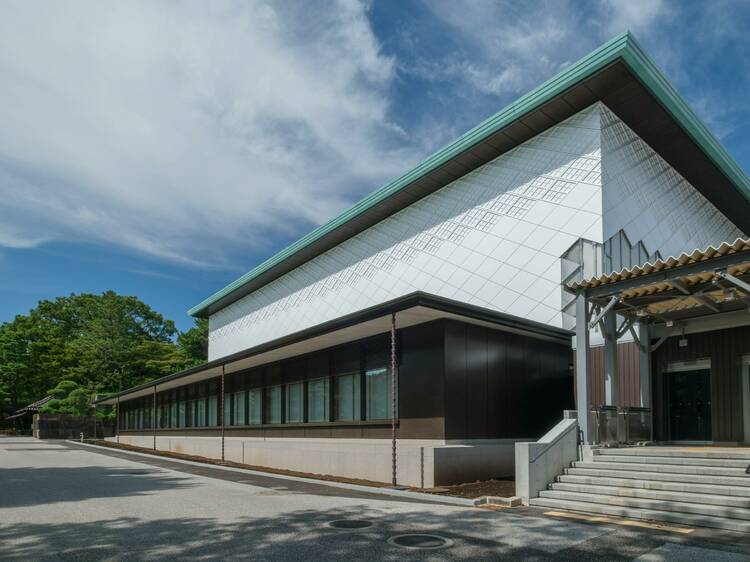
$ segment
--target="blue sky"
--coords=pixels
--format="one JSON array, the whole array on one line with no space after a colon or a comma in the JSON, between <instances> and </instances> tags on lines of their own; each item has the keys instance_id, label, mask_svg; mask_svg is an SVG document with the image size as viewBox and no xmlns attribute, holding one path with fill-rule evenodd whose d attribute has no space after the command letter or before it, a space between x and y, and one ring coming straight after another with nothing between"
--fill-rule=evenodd
<instances>
[{"instance_id":1,"label":"blue sky","mask_svg":"<svg viewBox=\"0 0 750 562\"><path fill-rule=\"evenodd\" d=\"M597 1L503 2L478 1L282 2L10 2L0 8L0 322L31 309L38 300L76 292L114 291L136 295L185 329L192 323L185 311L317 225L331 217L619 32L629 29L745 170L750 169L750 112L745 96L750 86L750 46L744 36L750 24L750 7L744 2Z\"/></svg>"}]
</instances>

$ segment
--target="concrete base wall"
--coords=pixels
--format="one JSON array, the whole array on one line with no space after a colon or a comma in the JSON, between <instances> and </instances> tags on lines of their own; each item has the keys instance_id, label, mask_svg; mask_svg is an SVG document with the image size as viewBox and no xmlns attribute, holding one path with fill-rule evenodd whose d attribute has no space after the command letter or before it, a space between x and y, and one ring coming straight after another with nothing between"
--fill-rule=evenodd
<instances>
[{"instance_id":1,"label":"concrete base wall","mask_svg":"<svg viewBox=\"0 0 750 562\"><path fill-rule=\"evenodd\" d=\"M283 469L313 474L330 475L390 483L392 476L392 456L391 441L387 439L313 439L226 437L224 459L253 466ZM514 475L514 446L517 439L501 440L474 440L458 442L449 442L434 440L401 440L397 442L397 482L402 485L431 487ZM157 436L157 449L166 451L217 459L221 459L221 440L215 437ZM147 448L153 448L153 436L135 435L121 435L120 443ZM114 437L106 440L116 441Z\"/></svg>"}]
</instances>

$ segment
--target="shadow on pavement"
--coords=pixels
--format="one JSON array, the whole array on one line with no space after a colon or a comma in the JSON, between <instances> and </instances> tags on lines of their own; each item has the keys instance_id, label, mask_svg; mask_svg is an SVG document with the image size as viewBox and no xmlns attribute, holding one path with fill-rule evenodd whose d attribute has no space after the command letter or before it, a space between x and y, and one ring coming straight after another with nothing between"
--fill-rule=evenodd
<instances>
[{"instance_id":1,"label":"shadow on pavement","mask_svg":"<svg viewBox=\"0 0 750 562\"><path fill-rule=\"evenodd\" d=\"M582 552L568 547L576 540L569 525L557 525L547 520L514 517L504 523L494 514L477 510L463 512L455 518L425 510L403 514L385 515L364 505L322 511L301 510L265 518L246 517L234 522L222 522L215 519L186 518L146 521L133 517L87 523L34 524L0 525L0 560L54 560L147 559L166 558L184 560L338 560L347 559L397 561L407 559L442 560L446 559L565 560L613 560L612 552ZM443 550L425 551L405 550L386 543L387 538L405 532L424 532L437 534L454 540L454 546ZM326 523L341 518L372 519L373 527L358 531L332 529ZM662 542L642 543L642 547L652 549ZM584 538L595 538L602 533L598 532Z\"/></svg>"},{"instance_id":2,"label":"shadow on pavement","mask_svg":"<svg viewBox=\"0 0 750 562\"><path fill-rule=\"evenodd\" d=\"M38 505L53 505L59 502L75 502L93 498L131 496L156 493L163 490L171 490L193 486L186 478L168 475L158 469L147 467L121 468L94 466L85 467L54 467L44 468L24 467L0 469L0 508L8 508Z\"/></svg>"}]
</instances>

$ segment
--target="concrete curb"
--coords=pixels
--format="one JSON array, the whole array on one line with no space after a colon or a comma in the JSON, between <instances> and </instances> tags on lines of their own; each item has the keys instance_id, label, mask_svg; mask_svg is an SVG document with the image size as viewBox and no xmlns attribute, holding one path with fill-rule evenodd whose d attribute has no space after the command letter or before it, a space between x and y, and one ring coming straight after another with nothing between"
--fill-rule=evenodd
<instances>
[{"instance_id":1,"label":"concrete curb","mask_svg":"<svg viewBox=\"0 0 750 562\"><path fill-rule=\"evenodd\" d=\"M69 443L104 451L114 451L144 458L161 459L176 463L231 472L302 482L311 483L337 488L374 494L419 500L426 502L445 504L467 507L478 507L477 502L486 498L471 499L448 496L436 496L419 492L375 487L322 480L317 479L278 474L267 472L223 466L162 456L116 448L106 447L89 443L83 443L73 440L64 440Z\"/></svg>"},{"instance_id":2,"label":"concrete curb","mask_svg":"<svg viewBox=\"0 0 750 562\"><path fill-rule=\"evenodd\" d=\"M479 507L480 506L490 505L506 507L514 507L522 505L522 498L517 496L506 497L486 496L481 497L473 500L475 506Z\"/></svg>"}]
</instances>

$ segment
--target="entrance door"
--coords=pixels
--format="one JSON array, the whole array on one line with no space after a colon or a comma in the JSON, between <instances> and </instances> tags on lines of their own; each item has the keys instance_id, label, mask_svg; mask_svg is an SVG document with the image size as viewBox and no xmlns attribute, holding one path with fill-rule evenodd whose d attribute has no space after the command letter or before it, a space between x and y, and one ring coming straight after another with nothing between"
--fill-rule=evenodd
<instances>
[{"instance_id":1,"label":"entrance door","mask_svg":"<svg viewBox=\"0 0 750 562\"><path fill-rule=\"evenodd\" d=\"M673 368L667 373L669 392L668 396L670 441L708 441L712 440L711 421L711 401L710 366L696 365L689 366L685 365Z\"/></svg>"}]
</instances>

